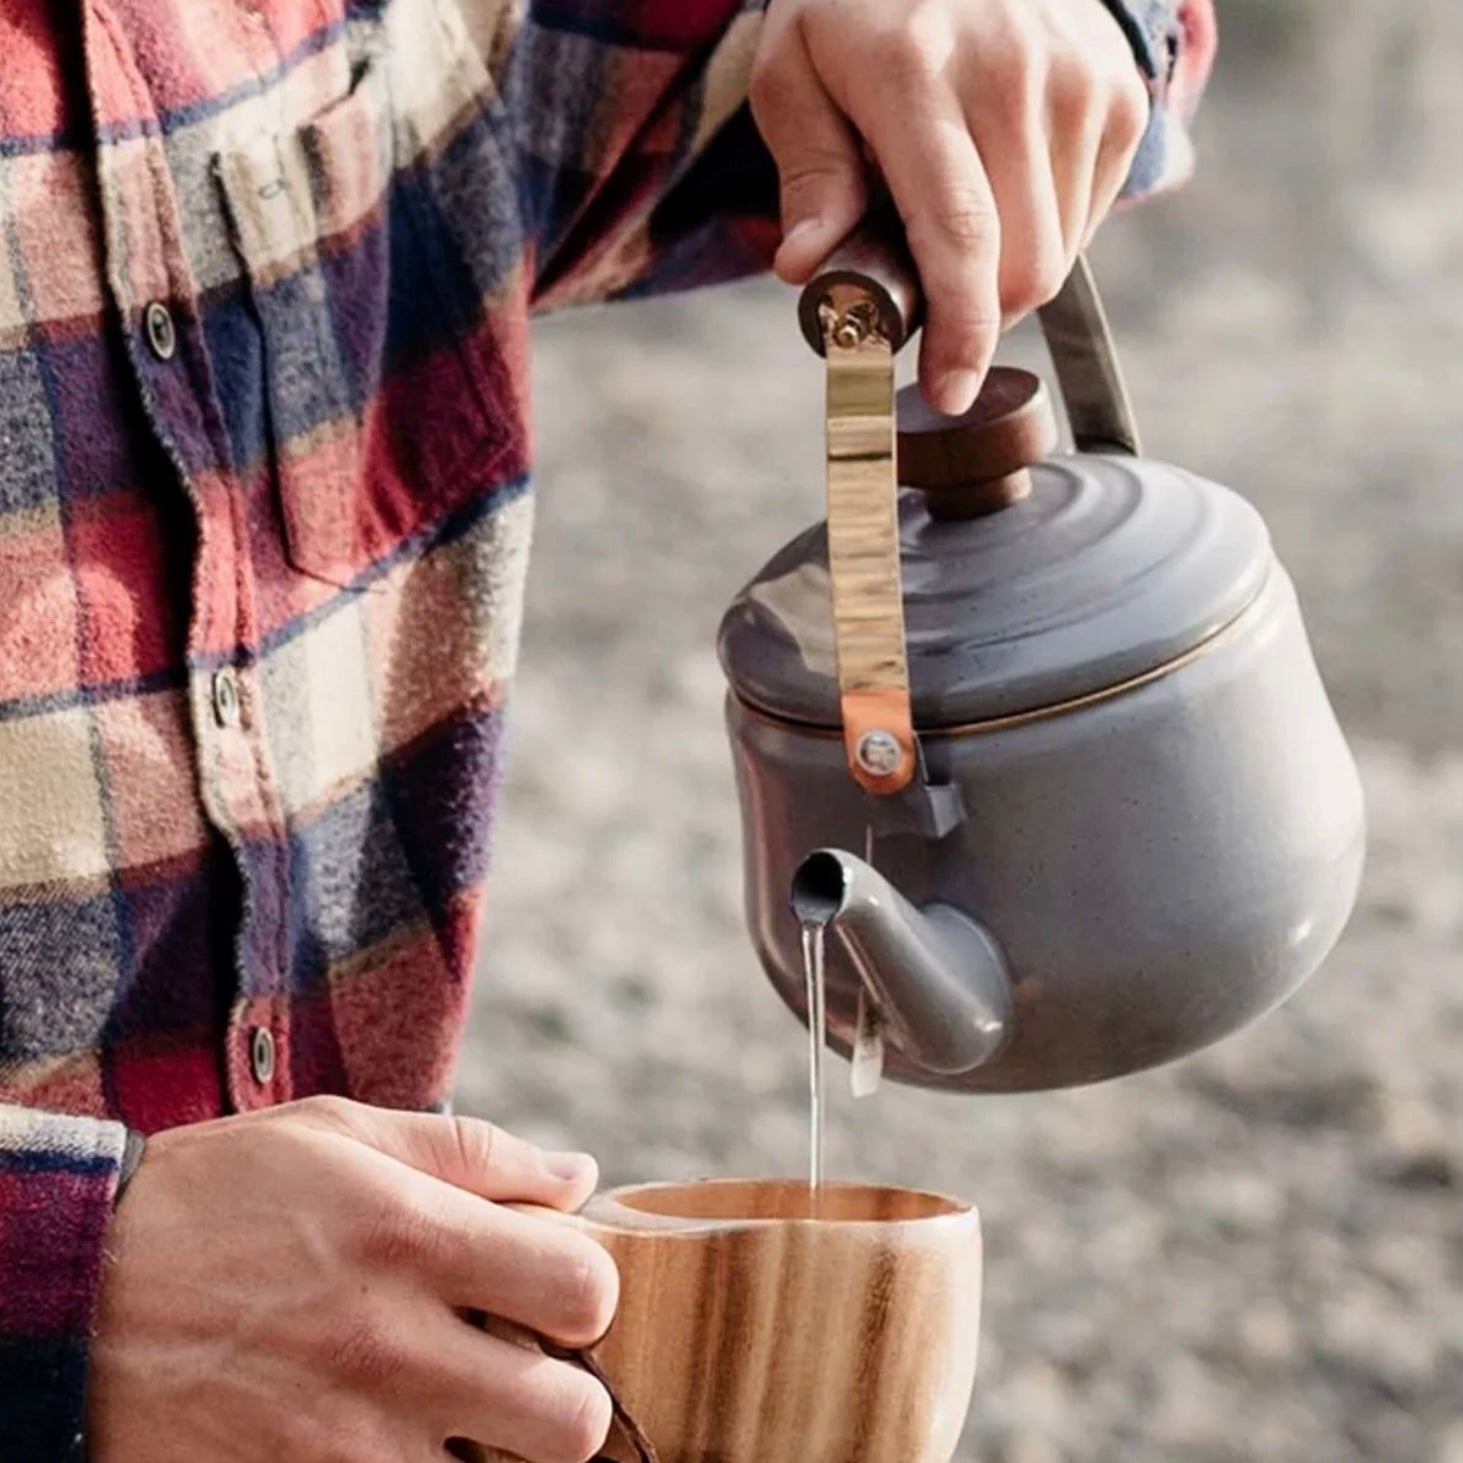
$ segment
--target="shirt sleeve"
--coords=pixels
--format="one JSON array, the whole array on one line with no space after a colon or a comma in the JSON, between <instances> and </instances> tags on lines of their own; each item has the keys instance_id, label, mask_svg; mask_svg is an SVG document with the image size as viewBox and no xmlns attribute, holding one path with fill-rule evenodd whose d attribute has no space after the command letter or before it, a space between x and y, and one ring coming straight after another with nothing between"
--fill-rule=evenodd
<instances>
[{"instance_id":1,"label":"shirt sleeve","mask_svg":"<svg viewBox=\"0 0 1463 1463\"><path fill-rule=\"evenodd\" d=\"M0 1441L0 1457L35 1463L76 1463L82 1456L87 1356L102 1268L103 1244L130 1141L125 1127L115 1122L55 1115L0 1104Z\"/></svg>"},{"instance_id":2,"label":"shirt sleeve","mask_svg":"<svg viewBox=\"0 0 1463 1463\"><path fill-rule=\"evenodd\" d=\"M1138 202L1186 182L1195 168L1190 128L1212 70L1217 48L1217 29L1213 0L1103 0L1127 34L1148 85L1152 102L1149 123L1133 163L1122 196L1124 203Z\"/></svg>"},{"instance_id":3,"label":"shirt sleeve","mask_svg":"<svg viewBox=\"0 0 1463 1463\"><path fill-rule=\"evenodd\" d=\"M767 268L780 239L776 169L752 122L746 96L764 0L531 0L507 62L503 90L514 115L537 309L674 291L731 279ZM1091 0L1107 5L1127 33L1152 96L1151 119L1125 188L1124 201L1135 202L1183 183L1194 168L1189 128L1216 49L1213 0Z\"/></svg>"},{"instance_id":4,"label":"shirt sleeve","mask_svg":"<svg viewBox=\"0 0 1463 1463\"><path fill-rule=\"evenodd\" d=\"M514 115L521 183L538 310L710 284L767 268L778 243L776 173L750 119L745 99L765 0L530 0L506 65L503 90Z\"/></svg>"}]
</instances>

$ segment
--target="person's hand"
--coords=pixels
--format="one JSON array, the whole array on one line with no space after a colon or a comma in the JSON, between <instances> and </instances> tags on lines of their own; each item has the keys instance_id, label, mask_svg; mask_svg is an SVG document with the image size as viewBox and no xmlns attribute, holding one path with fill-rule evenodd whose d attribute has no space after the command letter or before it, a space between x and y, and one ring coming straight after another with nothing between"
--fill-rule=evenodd
<instances>
[{"instance_id":1,"label":"person's hand","mask_svg":"<svg viewBox=\"0 0 1463 1463\"><path fill-rule=\"evenodd\" d=\"M584 1463L599 1451L612 1421L609 1395L582 1369L484 1333L464 1318L468 1311L488 1312L569 1347L590 1344L608 1329L618 1298L618 1275L607 1253L567 1222L517 1212L494 1201L520 1201L569 1211L586 1201L598 1177L585 1156L547 1154L480 1121L377 1110L335 1099L311 1099L272 1110L171 1131L152 1139L113 1220L88 1392L90 1463L443 1463L448 1439L464 1439L510 1451L531 1463Z\"/></svg>"},{"instance_id":2,"label":"person's hand","mask_svg":"<svg viewBox=\"0 0 1463 1463\"><path fill-rule=\"evenodd\" d=\"M952 414L968 408L987 369L1002 329L1053 296L1122 188L1148 119L1148 93L1128 40L1100 0L771 0L750 87L754 115L780 170L784 239L775 268L789 283L802 283L857 223L868 205L872 176L882 175L902 219L923 284L928 317L920 361L921 386L933 405Z\"/></svg>"}]
</instances>

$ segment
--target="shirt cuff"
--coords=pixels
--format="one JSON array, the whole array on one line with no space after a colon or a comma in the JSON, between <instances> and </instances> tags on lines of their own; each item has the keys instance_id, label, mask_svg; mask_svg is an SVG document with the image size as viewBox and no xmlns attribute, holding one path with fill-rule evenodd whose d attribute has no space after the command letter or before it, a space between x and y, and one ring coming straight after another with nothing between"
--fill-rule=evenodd
<instances>
[{"instance_id":1,"label":"shirt cuff","mask_svg":"<svg viewBox=\"0 0 1463 1463\"><path fill-rule=\"evenodd\" d=\"M1149 120L1120 197L1126 202L1141 200L1185 182L1193 171L1193 147L1188 125L1202 93L1213 57L1214 35L1212 0L1100 0L1127 35L1139 68L1147 82L1151 101Z\"/></svg>"},{"instance_id":2,"label":"shirt cuff","mask_svg":"<svg viewBox=\"0 0 1463 1463\"><path fill-rule=\"evenodd\" d=\"M1 1456L31 1463L70 1463L82 1457L87 1363L102 1269L103 1249L127 1142L127 1131L118 1123L48 1114L12 1106L0 1106L0 1422Z\"/></svg>"}]
</instances>

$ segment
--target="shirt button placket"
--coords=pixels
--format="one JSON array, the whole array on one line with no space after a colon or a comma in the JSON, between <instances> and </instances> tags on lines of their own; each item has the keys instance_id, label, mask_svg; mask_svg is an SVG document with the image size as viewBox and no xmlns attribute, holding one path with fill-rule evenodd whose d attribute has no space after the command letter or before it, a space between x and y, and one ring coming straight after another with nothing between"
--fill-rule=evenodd
<instances>
[{"instance_id":1,"label":"shirt button placket","mask_svg":"<svg viewBox=\"0 0 1463 1463\"><path fill-rule=\"evenodd\" d=\"M251 986L242 991L243 1009L239 1026L229 1036L240 1056L230 1064L243 1086L233 1096L241 1111L277 1100L275 1084L279 1063L277 1039L269 1025L260 1020L269 1008L264 992ZM204 738L214 744L211 753L205 751L205 776L211 763L217 796L226 800L241 766L244 714L240 671L225 664L200 681L201 700L217 731ZM230 815L243 818L245 809L229 809Z\"/></svg>"}]
</instances>

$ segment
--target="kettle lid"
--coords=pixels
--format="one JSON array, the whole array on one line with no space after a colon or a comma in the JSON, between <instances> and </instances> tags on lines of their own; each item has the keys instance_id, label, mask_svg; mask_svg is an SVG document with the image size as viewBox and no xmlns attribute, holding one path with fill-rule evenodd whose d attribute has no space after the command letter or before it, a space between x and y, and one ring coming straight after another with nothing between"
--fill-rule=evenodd
<instances>
[{"instance_id":1,"label":"kettle lid","mask_svg":"<svg viewBox=\"0 0 1463 1463\"><path fill-rule=\"evenodd\" d=\"M899 399L899 536L911 697L916 729L949 728L1052 707L1101 691L1162 668L1226 627L1259 595L1273 561L1269 538L1261 517L1238 495L1178 467L1117 452L1033 458L1050 447L1045 389L1031 374L998 367L973 419L935 418L911 387ZM721 662L739 698L790 721L835 728L841 723L825 524L817 524L786 545L741 592L723 619L719 639Z\"/></svg>"}]
</instances>

